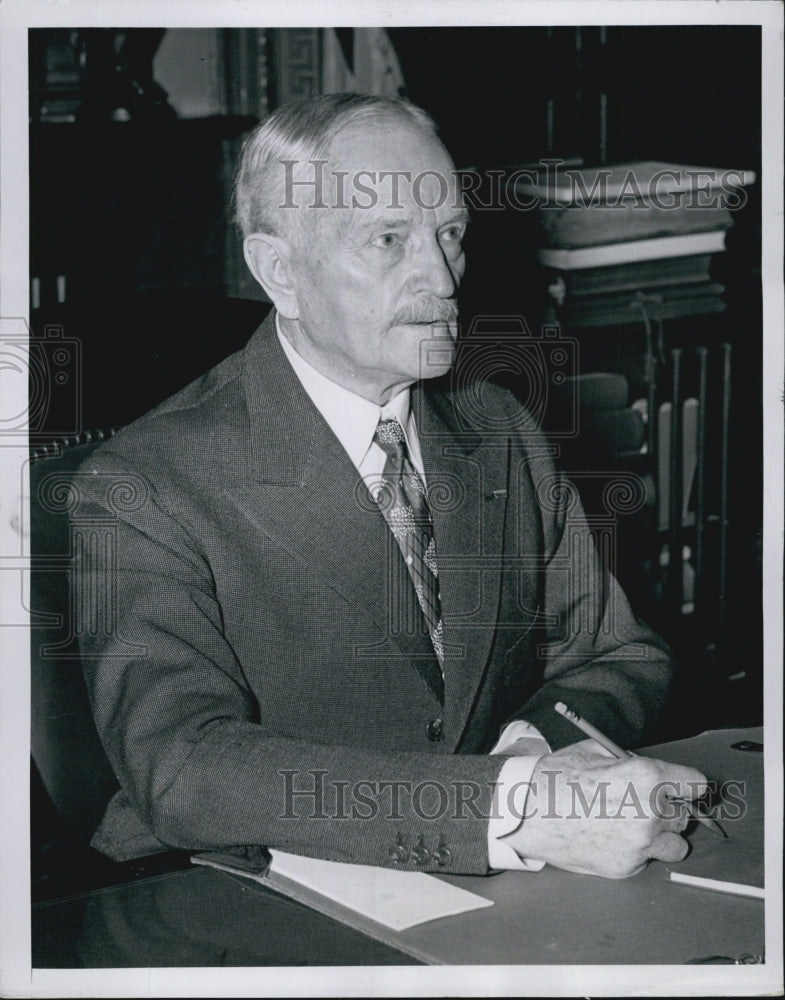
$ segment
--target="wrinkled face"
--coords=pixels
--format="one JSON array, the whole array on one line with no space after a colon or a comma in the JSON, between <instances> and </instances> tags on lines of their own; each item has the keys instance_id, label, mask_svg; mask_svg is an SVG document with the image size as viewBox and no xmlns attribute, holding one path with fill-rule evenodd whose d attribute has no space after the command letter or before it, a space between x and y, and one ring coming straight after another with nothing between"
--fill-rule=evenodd
<instances>
[{"instance_id":1,"label":"wrinkled face","mask_svg":"<svg viewBox=\"0 0 785 1000\"><path fill-rule=\"evenodd\" d=\"M303 185L296 191L303 227L290 261L296 287L297 319L283 320L284 331L298 351L323 374L359 394L381 404L398 389L419 379L443 374L452 365L457 329L456 292L464 270L462 242L468 218L450 157L437 138L398 122L346 128L332 143L326 166L312 168L311 177L321 179L321 191Z\"/></svg>"}]
</instances>

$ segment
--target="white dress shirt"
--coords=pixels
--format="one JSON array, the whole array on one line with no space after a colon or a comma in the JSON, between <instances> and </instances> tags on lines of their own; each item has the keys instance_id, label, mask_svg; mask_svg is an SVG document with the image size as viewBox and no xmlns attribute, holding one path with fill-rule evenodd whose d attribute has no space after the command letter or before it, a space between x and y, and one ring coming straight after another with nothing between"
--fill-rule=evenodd
<instances>
[{"instance_id":1,"label":"white dress shirt","mask_svg":"<svg viewBox=\"0 0 785 1000\"><path fill-rule=\"evenodd\" d=\"M299 355L282 333L276 316L276 329L281 346L300 382L374 495L379 490L387 455L373 440L379 419L396 419L403 429L411 462L427 485L414 415L410 406L410 388L404 388L383 406L373 403L330 380ZM537 760L551 749L536 728L526 721L516 721L506 726L490 754L511 753L520 755L510 757L501 768L494 791L494 801L488 829L489 867L500 869L540 870L544 863L520 858L513 849L499 839L520 826L528 786Z\"/></svg>"}]
</instances>

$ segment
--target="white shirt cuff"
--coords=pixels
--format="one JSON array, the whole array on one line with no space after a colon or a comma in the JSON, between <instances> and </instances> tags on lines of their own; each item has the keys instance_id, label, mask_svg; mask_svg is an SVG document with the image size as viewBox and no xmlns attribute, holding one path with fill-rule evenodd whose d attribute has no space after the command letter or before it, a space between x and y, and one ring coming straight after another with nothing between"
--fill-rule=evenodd
<instances>
[{"instance_id":1,"label":"white shirt cuff","mask_svg":"<svg viewBox=\"0 0 785 1000\"><path fill-rule=\"evenodd\" d=\"M537 728L530 723L522 720L517 720L509 724L503 729L497 742L489 753L493 755L508 753L512 753L520 756L527 755L539 756L550 752L550 747ZM523 753L513 747L516 742L526 739L526 748ZM537 743L528 743L536 739Z\"/></svg>"},{"instance_id":2,"label":"white shirt cuff","mask_svg":"<svg viewBox=\"0 0 785 1000\"><path fill-rule=\"evenodd\" d=\"M540 756L551 751L550 747L535 727L525 721L518 721L508 724L490 754L515 753L514 744L520 740L519 749L524 755L511 756L504 764L497 778L494 790L492 809L488 829L488 855L490 868L529 871L540 871L544 866L544 862L521 858L512 847L498 839L516 830L523 820L528 791L535 765Z\"/></svg>"}]
</instances>

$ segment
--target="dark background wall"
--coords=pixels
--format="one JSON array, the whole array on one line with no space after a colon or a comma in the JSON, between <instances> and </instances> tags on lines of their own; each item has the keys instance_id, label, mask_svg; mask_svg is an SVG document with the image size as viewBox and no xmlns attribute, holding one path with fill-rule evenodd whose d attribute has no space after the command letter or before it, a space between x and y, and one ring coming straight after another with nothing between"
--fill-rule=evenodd
<instances>
[{"instance_id":1,"label":"dark background wall","mask_svg":"<svg viewBox=\"0 0 785 1000\"><path fill-rule=\"evenodd\" d=\"M598 153L598 94L608 96L608 162L651 158L706 165L757 168L760 164L760 28L753 26L680 26L676 27L583 27L578 40L575 28L484 28L392 29L390 33L398 51L409 95L433 114L459 165L532 161L547 153L545 112L548 101L554 101L555 153L576 153L595 161Z\"/></svg>"}]
</instances>

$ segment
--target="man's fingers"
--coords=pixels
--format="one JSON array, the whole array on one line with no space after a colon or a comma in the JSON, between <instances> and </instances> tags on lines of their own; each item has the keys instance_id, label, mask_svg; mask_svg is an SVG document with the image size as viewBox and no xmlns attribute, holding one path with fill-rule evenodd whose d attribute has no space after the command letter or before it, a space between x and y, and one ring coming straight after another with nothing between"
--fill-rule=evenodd
<instances>
[{"instance_id":1,"label":"man's fingers","mask_svg":"<svg viewBox=\"0 0 785 1000\"><path fill-rule=\"evenodd\" d=\"M683 832L689 824L691 819L691 815L686 807L682 806L678 817L671 821L670 829L671 829L678 833Z\"/></svg>"},{"instance_id":2,"label":"man's fingers","mask_svg":"<svg viewBox=\"0 0 785 1000\"><path fill-rule=\"evenodd\" d=\"M664 773L664 779L662 783L663 791L670 795L688 800L699 799L709 791L709 782L705 775L697 769L689 766L676 765L658 761L661 768Z\"/></svg>"},{"instance_id":3,"label":"man's fingers","mask_svg":"<svg viewBox=\"0 0 785 1000\"><path fill-rule=\"evenodd\" d=\"M688 842L675 832L663 832L656 837L649 848L649 857L665 862L675 862L683 860L687 855L689 848Z\"/></svg>"},{"instance_id":4,"label":"man's fingers","mask_svg":"<svg viewBox=\"0 0 785 1000\"><path fill-rule=\"evenodd\" d=\"M691 819L691 799L674 794L678 790L678 786L667 784L657 788L653 806L654 815L660 820L666 830L681 832L685 830Z\"/></svg>"}]
</instances>

